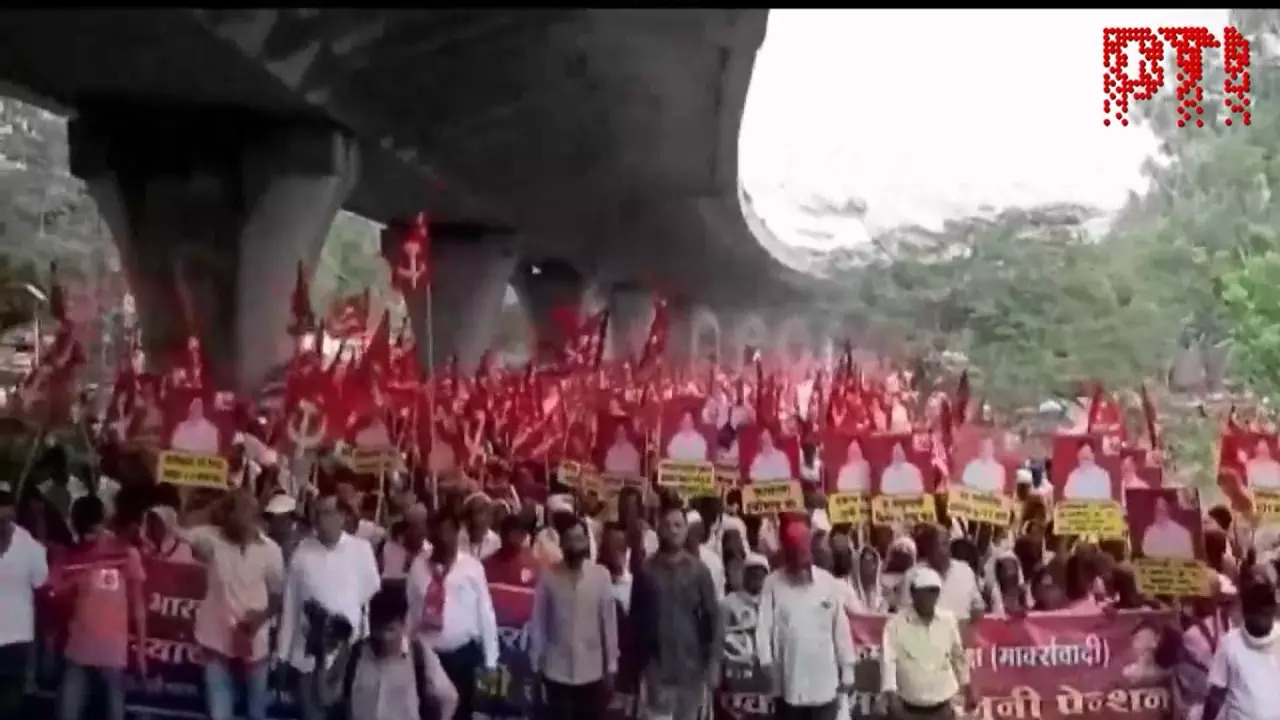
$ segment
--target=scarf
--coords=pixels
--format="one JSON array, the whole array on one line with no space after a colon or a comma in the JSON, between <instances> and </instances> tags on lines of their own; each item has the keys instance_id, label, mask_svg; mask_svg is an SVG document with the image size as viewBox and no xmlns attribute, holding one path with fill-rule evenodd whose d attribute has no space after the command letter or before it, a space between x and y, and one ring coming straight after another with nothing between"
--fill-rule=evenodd
<instances>
[{"instance_id":1,"label":"scarf","mask_svg":"<svg viewBox=\"0 0 1280 720\"><path fill-rule=\"evenodd\" d=\"M863 547L855 556L855 561L850 580L853 588L856 602L862 611L871 614L880 614L886 612L888 604L882 591L881 561L878 551L873 547L868 545ZM872 581L869 585L864 582L861 569L862 556L871 554L876 560L876 574Z\"/></svg>"},{"instance_id":2,"label":"scarf","mask_svg":"<svg viewBox=\"0 0 1280 720\"><path fill-rule=\"evenodd\" d=\"M424 632L439 632L443 627L445 608L447 595L445 583L449 568L432 560L428 559L429 567L431 574L430 580L424 594L421 628Z\"/></svg>"},{"instance_id":3,"label":"scarf","mask_svg":"<svg viewBox=\"0 0 1280 720\"><path fill-rule=\"evenodd\" d=\"M990 591L990 602L992 615L1003 616L1007 614L1005 604L1004 590L1000 585L996 570L997 562L1004 560L1010 560L1014 563L1017 575L1018 593L1022 601L1022 610L1028 610L1031 606L1031 598L1030 589L1025 579L1022 564L1012 550L1012 549L995 551L988 560L984 568L985 582Z\"/></svg>"}]
</instances>

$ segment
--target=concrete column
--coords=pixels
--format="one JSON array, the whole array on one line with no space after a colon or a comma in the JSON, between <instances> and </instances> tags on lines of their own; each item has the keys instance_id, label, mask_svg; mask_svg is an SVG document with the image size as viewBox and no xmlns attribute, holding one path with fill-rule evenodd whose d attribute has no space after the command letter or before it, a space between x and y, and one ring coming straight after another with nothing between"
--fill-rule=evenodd
<instances>
[{"instance_id":1,"label":"concrete column","mask_svg":"<svg viewBox=\"0 0 1280 720\"><path fill-rule=\"evenodd\" d=\"M420 357L425 367L442 367L450 356L457 356L460 372L472 374L486 350L493 348L499 334L505 296L519 258L518 241L510 237L453 237L432 227L430 255L432 271L430 334L427 323L427 302L425 297L410 303L409 310Z\"/></svg>"},{"instance_id":2,"label":"concrete column","mask_svg":"<svg viewBox=\"0 0 1280 720\"><path fill-rule=\"evenodd\" d=\"M728 361L725 357L725 339L719 319L714 312L704 306L698 306L690 310L686 336L689 340L690 353L689 361L700 362L714 360L720 364Z\"/></svg>"},{"instance_id":3,"label":"concrete column","mask_svg":"<svg viewBox=\"0 0 1280 720\"><path fill-rule=\"evenodd\" d=\"M740 367L750 360L752 350L762 352L762 358L772 350L768 325L760 313L748 312L739 315L735 318L729 335L729 343L725 353L725 364L731 367Z\"/></svg>"},{"instance_id":4,"label":"concrete column","mask_svg":"<svg viewBox=\"0 0 1280 720\"><path fill-rule=\"evenodd\" d=\"M775 350L776 359L780 362L783 367L793 367L813 359L816 355L811 327L808 318L800 315L791 315L783 320L778 327Z\"/></svg>"},{"instance_id":5,"label":"concrete column","mask_svg":"<svg viewBox=\"0 0 1280 720\"><path fill-rule=\"evenodd\" d=\"M193 331L201 340L211 371L220 386L250 392L292 352L286 332L297 263L313 269L335 216L355 183L359 167L357 145L331 125L288 122L241 111L202 107L160 108L127 104L86 108L69 126L72 170L86 182L112 232L137 303L144 343L150 356L163 365Z\"/></svg>"},{"instance_id":6,"label":"concrete column","mask_svg":"<svg viewBox=\"0 0 1280 720\"><path fill-rule=\"evenodd\" d=\"M638 360L652 324L655 294L637 285L627 283L614 286L609 292L608 303L610 314L607 342L607 357L611 359L629 359Z\"/></svg>"},{"instance_id":7,"label":"concrete column","mask_svg":"<svg viewBox=\"0 0 1280 720\"><path fill-rule=\"evenodd\" d=\"M557 260L536 262L527 262L517 270L512 282L534 328L537 341L536 354L545 357L549 349L560 347L565 339L553 317L560 308L571 308L581 313L587 284L582 275L577 269L565 262Z\"/></svg>"}]
</instances>

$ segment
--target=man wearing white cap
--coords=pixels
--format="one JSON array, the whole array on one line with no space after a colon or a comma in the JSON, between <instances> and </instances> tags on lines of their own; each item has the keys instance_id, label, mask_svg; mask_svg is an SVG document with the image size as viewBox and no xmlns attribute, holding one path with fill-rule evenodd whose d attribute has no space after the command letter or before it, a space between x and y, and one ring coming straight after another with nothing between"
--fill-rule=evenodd
<instances>
[{"instance_id":1,"label":"man wearing white cap","mask_svg":"<svg viewBox=\"0 0 1280 720\"><path fill-rule=\"evenodd\" d=\"M893 615L885 625L882 642L881 671L882 692L886 697L891 718L951 720L955 715L952 700L961 693L967 709L977 708L977 698L970 681L970 671L956 615L937 606L944 582L936 570L924 565L916 565L906 578L911 603Z\"/></svg>"},{"instance_id":2,"label":"man wearing white cap","mask_svg":"<svg viewBox=\"0 0 1280 720\"><path fill-rule=\"evenodd\" d=\"M702 516L697 510L689 510L686 514L687 533L686 542L686 547L691 553L695 553L711 574L715 588L717 601L722 600L724 596L725 578L725 570L723 562L720 556L710 544L706 542L707 528Z\"/></svg>"}]
</instances>

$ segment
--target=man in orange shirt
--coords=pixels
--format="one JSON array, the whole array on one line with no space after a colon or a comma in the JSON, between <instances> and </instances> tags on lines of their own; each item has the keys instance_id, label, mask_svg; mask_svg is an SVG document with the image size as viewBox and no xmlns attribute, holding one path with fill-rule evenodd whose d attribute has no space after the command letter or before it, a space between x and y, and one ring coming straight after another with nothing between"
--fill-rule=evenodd
<instances>
[{"instance_id":1,"label":"man in orange shirt","mask_svg":"<svg viewBox=\"0 0 1280 720\"><path fill-rule=\"evenodd\" d=\"M505 516L500 525L501 544L499 550L484 562L486 577L490 583L512 585L531 588L536 587L539 567L537 560L528 546L528 530L522 517L512 515Z\"/></svg>"},{"instance_id":2,"label":"man in orange shirt","mask_svg":"<svg viewBox=\"0 0 1280 720\"><path fill-rule=\"evenodd\" d=\"M63 720L78 720L84 711L93 677L97 677L106 689L106 720L125 720L125 688L124 675L129 659L129 624L132 619L137 639L134 649L135 671L146 677L146 607L143 586L145 573L139 552L105 529L105 507L98 497L90 495L75 499L71 509L72 526L80 540L51 574L50 587L56 597L65 599L69 611L64 671L58 693L58 717Z\"/></svg>"}]
</instances>

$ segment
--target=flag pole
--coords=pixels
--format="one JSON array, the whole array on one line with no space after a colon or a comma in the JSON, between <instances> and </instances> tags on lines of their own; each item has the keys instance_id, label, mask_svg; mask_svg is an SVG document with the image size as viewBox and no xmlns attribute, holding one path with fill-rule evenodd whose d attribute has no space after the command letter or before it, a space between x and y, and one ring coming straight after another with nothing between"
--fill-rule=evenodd
<instances>
[{"instance_id":1,"label":"flag pole","mask_svg":"<svg viewBox=\"0 0 1280 720\"><path fill-rule=\"evenodd\" d=\"M432 513L438 512L440 507L439 500L438 477L430 458L435 449L437 441L437 436L435 420L435 387L437 381L434 362L433 301L432 285L429 278L425 288L426 294L425 338L427 353L427 391L429 434L429 446L426 465L432 500Z\"/></svg>"}]
</instances>

